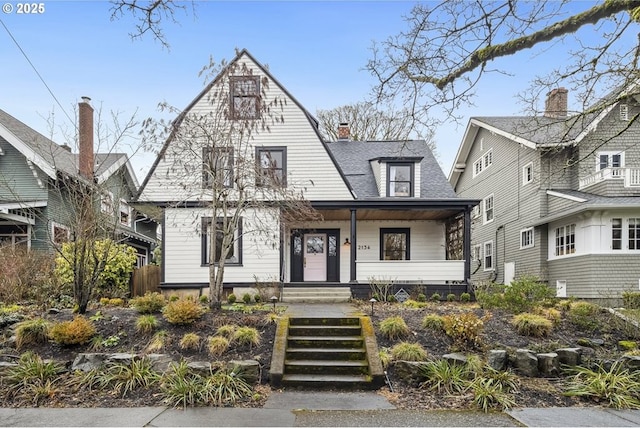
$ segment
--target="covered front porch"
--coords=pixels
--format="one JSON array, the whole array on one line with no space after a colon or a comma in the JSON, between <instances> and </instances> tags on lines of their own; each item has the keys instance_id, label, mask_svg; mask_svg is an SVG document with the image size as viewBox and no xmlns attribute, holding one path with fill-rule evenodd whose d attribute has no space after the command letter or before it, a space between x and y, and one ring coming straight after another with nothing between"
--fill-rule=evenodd
<instances>
[{"instance_id":1,"label":"covered front porch","mask_svg":"<svg viewBox=\"0 0 640 428\"><path fill-rule=\"evenodd\" d=\"M288 228L282 247L281 279L283 287L328 286L339 287L350 286L353 297L366 298L370 293L372 282L389 282L393 289L421 287L429 295L435 292L442 294L468 292L470 273L470 214L477 201L457 200L395 200L392 206L386 201L350 201L346 203L317 202L313 204L324 220L311 223L293 224Z\"/></svg>"}]
</instances>

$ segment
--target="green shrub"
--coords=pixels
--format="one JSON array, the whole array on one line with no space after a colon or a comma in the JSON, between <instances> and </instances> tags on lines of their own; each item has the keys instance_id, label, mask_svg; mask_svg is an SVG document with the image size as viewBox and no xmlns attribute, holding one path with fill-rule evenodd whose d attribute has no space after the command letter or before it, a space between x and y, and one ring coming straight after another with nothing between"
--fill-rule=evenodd
<instances>
[{"instance_id":1,"label":"green shrub","mask_svg":"<svg viewBox=\"0 0 640 428\"><path fill-rule=\"evenodd\" d=\"M623 307L626 309L640 309L640 292L631 292L627 291L622 293L623 299Z\"/></svg>"},{"instance_id":2,"label":"green shrub","mask_svg":"<svg viewBox=\"0 0 640 428\"><path fill-rule=\"evenodd\" d=\"M589 398L600 404L604 403L611 407L618 409L640 409L640 379L637 374L626 369L621 361L617 361L607 370L604 366L600 365L594 370L583 367L576 367L572 372L572 376L569 378L565 392L565 395Z\"/></svg>"},{"instance_id":3,"label":"green shrub","mask_svg":"<svg viewBox=\"0 0 640 428\"><path fill-rule=\"evenodd\" d=\"M160 384L165 403L171 406L181 406L185 408L191 405L204 404L205 390L205 385L201 376L190 371L186 361L182 360L178 363L171 363L167 372L162 376Z\"/></svg>"},{"instance_id":4,"label":"green shrub","mask_svg":"<svg viewBox=\"0 0 640 428\"><path fill-rule=\"evenodd\" d=\"M386 369L391 363L393 358L392 357L388 348L381 348L378 353L382 366Z\"/></svg>"},{"instance_id":5,"label":"green shrub","mask_svg":"<svg viewBox=\"0 0 640 428\"><path fill-rule=\"evenodd\" d=\"M231 405L243 398L251 396L252 389L240 375L232 369L222 369L205 379L206 402L216 406L224 406Z\"/></svg>"},{"instance_id":6,"label":"green shrub","mask_svg":"<svg viewBox=\"0 0 640 428\"><path fill-rule=\"evenodd\" d=\"M452 302L456 301L457 296L453 293L449 293L448 295L447 293L446 299L448 302Z\"/></svg>"},{"instance_id":7,"label":"green shrub","mask_svg":"<svg viewBox=\"0 0 640 428\"><path fill-rule=\"evenodd\" d=\"M521 313L514 316L511 322L515 329L520 335L536 337L544 337L548 335L552 329L552 322L543 316L529 313Z\"/></svg>"},{"instance_id":8,"label":"green shrub","mask_svg":"<svg viewBox=\"0 0 640 428\"><path fill-rule=\"evenodd\" d=\"M209 302L208 296L206 295L201 295L198 300L199 300L199 303L203 305L207 305Z\"/></svg>"},{"instance_id":9,"label":"green shrub","mask_svg":"<svg viewBox=\"0 0 640 428\"><path fill-rule=\"evenodd\" d=\"M562 313L558 309L554 308L537 307L533 309L532 313L542 316L551 322L556 327L562 320Z\"/></svg>"},{"instance_id":10,"label":"green shrub","mask_svg":"<svg viewBox=\"0 0 640 428\"><path fill-rule=\"evenodd\" d=\"M199 349L201 339L199 335L195 333L191 332L183 335L181 339L179 344L181 349L186 350L195 350Z\"/></svg>"},{"instance_id":11,"label":"green shrub","mask_svg":"<svg viewBox=\"0 0 640 428\"><path fill-rule=\"evenodd\" d=\"M159 374L153 370L151 360L147 358L135 359L129 363L119 363L108 367L103 374L101 382L103 387L111 389L118 394L122 393L123 398L129 393L139 388L148 388L157 382L160 378Z\"/></svg>"},{"instance_id":12,"label":"green shrub","mask_svg":"<svg viewBox=\"0 0 640 428\"><path fill-rule=\"evenodd\" d=\"M139 333L146 334L150 334L156 329L158 325L158 321L154 315L150 314L145 314L139 316L136 320L136 329Z\"/></svg>"},{"instance_id":13,"label":"green shrub","mask_svg":"<svg viewBox=\"0 0 640 428\"><path fill-rule=\"evenodd\" d=\"M420 383L420 387L440 392L444 392L448 394L458 394L464 391L468 385L468 380L471 376L470 372L465 364L455 364L443 359L433 361L429 361L420 367L420 376L425 379Z\"/></svg>"},{"instance_id":14,"label":"green shrub","mask_svg":"<svg viewBox=\"0 0 640 428\"><path fill-rule=\"evenodd\" d=\"M501 411L508 410L516 404L512 394L504 389L500 384L493 381L493 379L484 377L477 377L469 384L469 389L473 394L473 402L476 407L485 412L489 412L491 410L499 410Z\"/></svg>"},{"instance_id":15,"label":"green shrub","mask_svg":"<svg viewBox=\"0 0 640 428\"><path fill-rule=\"evenodd\" d=\"M145 348L146 352L151 353L155 353L163 350L170 340L171 338L169 334L166 330L160 330L154 334L150 341Z\"/></svg>"},{"instance_id":16,"label":"green shrub","mask_svg":"<svg viewBox=\"0 0 640 428\"><path fill-rule=\"evenodd\" d=\"M400 339L408 336L410 332L409 328L403 318L399 316L394 316L385 319L380 322L379 329L381 335L391 340Z\"/></svg>"},{"instance_id":17,"label":"green shrub","mask_svg":"<svg viewBox=\"0 0 640 428\"><path fill-rule=\"evenodd\" d=\"M426 302L427 300L426 295L423 293L419 293L417 296L416 300L419 302Z\"/></svg>"},{"instance_id":18,"label":"green shrub","mask_svg":"<svg viewBox=\"0 0 640 428\"><path fill-rule=\"evenodd\" d=\"M638 349L638 343L634 341L628 340L622 340L618 342L618 344L619 348L623 351L632 351Z\"/></svg>"},{"instance_id":19,"label":"green shrub","mask_svg":"<svg viewBox=\"0 0 640 428\"><path fill-rule=\"evenodd\" d=\"M45 362L42 358L31 352L27 352L22 354L16 366L7 368L5 374L2 378L3 388L3 392L9 396L16 397L22 402L31 406L38 406L41 399L46 399L55 395L58 389L57 385L60 379L59 374L65 369L52 362Z\"/></svg>"},{"instance_id":20,"label":"green shrub","mask_svg":"<svg viewBox=\"0 0 640 428\"><path fill-rule=\"evenodd\" d=\"M122 307L125 305L125 301L123 298L117 297L115 298L110 298L108 302L109 305L112 306L118 307Z\"/></svg>"},{"instance_id":21,"label":"green shrub","mask_svg":"<svg viewBox=\"0 0 640 428\"><path fill-rule=\"evenodd\" d=\"M185 325L192 324L201 318L207 310L197 302L190 299L178 299L180 300L170 302L163 308L163 316L170 324Z\"/></svg>"},{"instance_id":22,"label":"green shrub","mask_svg":"<svg viewBox=\"0 0 640 428\"><path fill-rule=\"evenodd\" d=\"M251 294L247 293L245 293L244 295L243 293L242 299L245 304L249 304L251 302L252 298Z\"/></svg>"},{"instance_id":23,"label":"green shrub","mask_svg":"<svg viewBox=\"0 0 640 428\"><path fill-rule=\"evenodd\" d=\"M463 350L479 348L481 345L481 334L484 328L484 322L487 318L481 318L472 312L464 312L459 314L443 316L444 330L447 335L453 340L455 348Z\"/></svg>"},{"instance_id":24,"label":"green shrub","mask_svg":"<svg viewBox=\"0 0 640 428\"><path fill-rule=\"evenodd\" d=\"M470 293L464 292L465 293L461 293L460 297L460 301L466 303L466 302L470 302L471 298L471 297Z\"/></svg>"},{"instance_id":25,"label":"green shrub","mask_svg":"<svg viewBox=\"0 0 640 428\"><path fill-rule=\"evenodd\" d=\"M416 362L424 361L428 359L428 354L426 350L418 343L399 342L390 349L390 354L394 360L411 361L418 361Z\"/></svg>"},{"instance_id":26,"label":"green shrub","mask_svg":"<svg viewBox=\"0 0 640 428\"><path fill-rule=\"evenodd\" d=\"M533 276L523 276L508 285L492 284L476 291L476 298L483 308L491 308L493 307L502 308L516 314L529 311L534 307L553 300L556 292L550 287Z\"/></svg>"},{"instance_id":27,"label":"green shrub","mask_svg":"<svg viewBox=\"0 0 640 428\"><path fill-rule=\"evenodd\" d=\"M230 304L234 304L236 302L237 298L235 294L232 293L227 296L227 302Z\"/></svg>"},{"instance_id":28,"label":"green shrub","mask_svg":"<svg viewBox=\"0 0 640 428\"><path fill-rule=\"evenodd\" d=\"M233 336L238 326L233 324L225 324L217 328L216 333L221 336L225 337L229 339L233 338Z\"/></svg>"},{"instance_id":29,"label":"green shrub","mask_svg":"<svg viewBox=\"0 0 640 428\"><path fill-rule=\"evenodd\" d=\"M251 347L259 345L261 341L261 337L259 332L256 328L243 326L236 329L233 335L233 342L241 346L247 346Z\"/></svg>"},{"instance_id":30,"label":"green shrub","mask_svg":"<svg viewBox=\"0 0 640 428\"><path fill-rule=\"evenodd\" d=\"M228 349L230 341L226 337L220 336L213 336L208 338L207 349L210 355L214 357L218 357L222 355Z\"/></svg>"},{"instance_id":31,"label":"green shrub","mask_svg":"<svg viewBox=\"0 0 640 428\"><path fill-rule=\"evenodd\" d=\"M17 324L15 328L15 341L16 349L20 350L25 345L41 343L46 343L49 337L50 323L42 318L37 318L35 319L23 321Z\"/></svg>"},{"instance_id":32,"label":"green shrub","mask_svg":"<svg viewBox=\"0 0 640 428\"><path fill-rule=\"evenodd\" d=\"M136 297L130 300L130 303L138 313L144 314L159 313L165 305L166 301L164 297L161 293L155 292L152 293L148 292L142 296Z\"/></svg>"},{"instance_id":33,"label":"green shrub","mask_svg":"<svg viewBox=\"0 0 640 428\"><path fill-rule=\"evenodd\" d=\"M256 294L253 296L255 303L259 303L261 302L261 298L260 294Z\"/></svg>"},{"instance_id":34,"label":"green shrub","mask_svg":"<svg viewBox=\"0 0 640 428\"><path fill-rule=\"evenodd\" d=\"M431 304L428 302L420 302L412 299L408 299L402 303L403 306L415 309L417 309L429 306Z\"/></svg>"},{"instance_id":35,"label":"green shrub","mask_svg":"<svg viewBox=\"0 0 640 428\"><path fill-rule=\"evenodd\" d=\"M178 296L179 295L174 294L170 295L168 300L170 301L168 302L174 302L180 300L180 297Z\"/></svg>"},{"instance_id":36,"label":"green shrub","mask_svg":"<svg viewBox=\"0 0 640 428\"><path fill-rule=\"evenodd\" d=\"M71 321L66 321L53 324L50 330L50 337L57 343L63 345L86 344L96 334L96 330L92 322L84 316L77 316Z\"/></svg>"},{"instance_id":37,"label":"green shrub","mask_svg":"<svg viewBox=\"0 0 640 428\"><path fill-rule=\"evenodd\" d=\"M440 294L436 292L431 295L430 300L434 302L439 302L441 300L441 296Z\"/></svg>"},{"instance_id":38,"label":"green shrub","mask_svg":"<svg viewBox=\"0 0 640 428\"><path fill-rule=\"evenodd\" d=\"M600 311L600 307L592 303L581 301L571 303L568 313L567 311L567 319L575 325L581 328L589 330L594 330L598 328L598 321L596 316Z\"/></svg>"},{"instance_id":39,"label":"green shrub","mask_svg":"<svg viewBox=\"0 0 640 428\"><path fill-rule=\"evenodd\" d=\"M422 320L422 327L428 329L436 331L444 331L444 321L442 315L432 314L427 314Z\"/></svg>"}]
</instances>

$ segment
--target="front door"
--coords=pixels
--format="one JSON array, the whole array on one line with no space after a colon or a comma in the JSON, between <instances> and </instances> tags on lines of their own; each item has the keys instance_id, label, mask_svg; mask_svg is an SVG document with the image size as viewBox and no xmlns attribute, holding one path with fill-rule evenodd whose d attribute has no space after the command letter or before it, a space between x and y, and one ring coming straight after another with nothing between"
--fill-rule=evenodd
<instances>
[{"instance_id":1,"label":"front door","mask_svg":"<svg viewBox=\"0 0 640 428\"><path fill-rule=\"evenodd\" d=\"M303 253L303 272L304 281L327 281L327 234L305 234L303 240L304 244Z\"/></svg>"}]
</instances>

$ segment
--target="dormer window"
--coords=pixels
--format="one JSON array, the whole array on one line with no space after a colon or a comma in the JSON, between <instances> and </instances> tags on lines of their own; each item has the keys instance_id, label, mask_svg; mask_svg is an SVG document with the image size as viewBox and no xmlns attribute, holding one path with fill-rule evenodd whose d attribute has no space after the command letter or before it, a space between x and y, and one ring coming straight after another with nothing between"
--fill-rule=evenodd
<instances>
[{"instance_id":1,"label":"dormer window","mask_svg":"<svg viewBox=\"0 0 640 428\"><path fill-rule=\"evenodd\" d=\"M231 118L237 120L258 119L260 114L260 107L259 100L260 96L259 83L259 76L245 76L237 77L231 77L230 83L231 113Z\"/></svg>"},{"instance_id":2,"label":"dormer window","mask_svg":"<svg viewBox=\"0 0 640 428\"><path fill-rule=\"evenodd\" d=\"M391 163L387 163L387 196L392 197L410 197L414 196L414 163Z\"/></svg>"}]
</instances>

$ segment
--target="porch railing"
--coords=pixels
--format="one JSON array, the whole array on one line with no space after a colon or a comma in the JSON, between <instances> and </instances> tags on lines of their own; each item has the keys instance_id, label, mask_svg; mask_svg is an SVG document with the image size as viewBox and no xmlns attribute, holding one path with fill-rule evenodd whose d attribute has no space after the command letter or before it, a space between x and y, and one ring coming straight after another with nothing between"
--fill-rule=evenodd
<instances>
[{"instance_id":1,"label":"porch railing","mask_svg":"<svg viewBox=\"0 0 640 428\"><path fill-rule=\"evenodd\" d=\"M612 167L604 168L589 176L579 180L580 189L585 188L603 181L613 179L617 179L624 180L624 187L640 187L640 168Z\"/></svg>"},{"instance_id":2,"label":"porch railing","mask_svg":"<svg viewBox=\"0 0 640 428\"><path fill-rule=\"evenodd\" d=\"M396 281L404 281L428 283L434 283L446 281L464 281L464 260L390 260L364 261L358 260L356 263L356 279L360 282L366 282L371 278L384 279L388 279Z\"/></svg>"}]
</instances>

